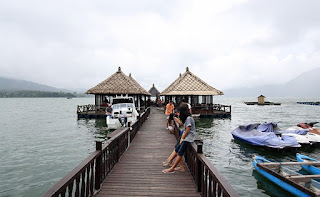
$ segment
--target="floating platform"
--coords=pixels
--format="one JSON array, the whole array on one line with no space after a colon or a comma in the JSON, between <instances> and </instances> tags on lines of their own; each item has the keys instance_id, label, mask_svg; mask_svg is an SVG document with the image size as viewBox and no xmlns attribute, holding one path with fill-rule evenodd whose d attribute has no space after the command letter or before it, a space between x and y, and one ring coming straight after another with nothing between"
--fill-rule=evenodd
<instances>
[{"instance_id":1,"label":"floating platform","mask_svg":"<svg viewBox=\"0 0 320 197\"><path fill-rule=\"evenodd\" d=\"M320 102L297 102L297 104L301 104L312 105L316 105L320 106Z\"/></svg>"},{"instance_id":2,"label":"floating platform","mask_svg":"<svg viewBox=\"0 0 320 197\"><path fill-rule=\"evenodd\" d=\"M99 118L103 119L101 118L106 118L106 116L104 111L88 111L84 112L78 112L77 114L78 118L82 118L91 119L91 118L95 119Z\"/></svg>"},{"instance_id":3,"label":"floating platform","mask_svg":"<svg viewBox=\"0 0 320 197\"><path fill-rule=\"evenodd\" d=\"M214 104L212 105L197 105L193 107L192 108L192 112L193 116L204 117L223 118L230 118L231 116L231 107L230 105L226 105Z\"/></svg>"},{"instance_id":4,"label":"floating platform","mask_svg":"<svg viewBox=\"0 0 320 197\"><path fill-rule=\"evenodd\" d=\"M281 103L267 102L262 103L254 102L243 102L247 105L281 105Z\"/></svg>"}]
</instances>

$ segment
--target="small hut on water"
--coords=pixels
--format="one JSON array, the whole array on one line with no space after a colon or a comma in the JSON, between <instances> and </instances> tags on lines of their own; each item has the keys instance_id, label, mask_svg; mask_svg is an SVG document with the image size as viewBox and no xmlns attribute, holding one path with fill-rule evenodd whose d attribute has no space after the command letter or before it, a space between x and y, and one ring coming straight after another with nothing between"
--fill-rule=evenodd
<instances>
[{"instance_id":1,"label":"small hut on water","mask_svg":"<svg viewBox=\"0 0 320 197\"><path fill-rule=\"evenodd\" d=\"M266 97L263 95L261 95L256 98L258 98L258 102L243 102L247 105L263 105L261 106L266 105L281 105L281 103L277 103L266 101L265 100Z\"/></svg>"},{"instance_id":2,"label":"small hut on water","mask_svg":"<svg viewBox=\"0 0 320 197\"><path fill-rule=\"evenodd\" d=\"M151 94L141 87L139 83L129 74L129 77L122 72L120 66L117 72L112 75L94 87L88 90L86 94L95 94L95 105L102 108L106 106L107 103L112 103L112 100L114 97L121 96L133 97L135 101L135 104L138 110L142 108L146 108L147 104L147 97L151 96Z\"/></svg>"},{"instance_id":3,"label":"small hut on water","mask_svg":"<svg viewBox=\"0 0 320 197\"><path fill-rule=\"evenodd\" d=\"M155 102L159 96L160 93L157 89L154 84L153 85L148 92L151 94L151 101Z\"/></svg>"},{"instance_id":4,"label":"small hut on water","mask_svg":"<svg viewBox=\"0 0 320 197\"><path fill-rule=\"evenodd\" d=\"M162 92L161 91L160 96L165 96L165 102L167 103L172 99L176 104L180 104L181 100L183 99L192 106L192 110L193 114L198 114L201 116L208 116L229 117L231 114L231 106L225 106L217 104L214 104L213 100L213 96L218 95L223 95L223 92L212 87L191 72L190 72L188 66L185 73L181 75L170 85Z\"/></svg>"}]
</instances>

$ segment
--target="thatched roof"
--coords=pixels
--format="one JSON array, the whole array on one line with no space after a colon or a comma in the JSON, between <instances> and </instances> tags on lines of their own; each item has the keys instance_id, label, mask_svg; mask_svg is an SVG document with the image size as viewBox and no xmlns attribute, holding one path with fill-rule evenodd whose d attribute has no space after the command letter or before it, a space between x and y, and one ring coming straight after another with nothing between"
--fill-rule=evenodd
<instances>
[{"instance_id":1,"label":"thatched roof","mask_svg":"<svg viewBox=\"0 0 320 197\"><path fill-rule=\"evenodd\" d=\"M85 93L88 94L135 94L150 95L150 93L140 86L139 83L130 76L125 75L121 70L120 66L117 72L112 75L94 87L90 89Z\"/></svg>"},{"instance_id":2,"label":"thatched roof","mask_svg":"<svg viewBox=\"0 0 320 197\"><path fill-rule=\"evenodd\" d=\"M174 81L170 86L163 91L160 95L164 96L167 95L223 95L223 92L212 87L189 71L188 66L185 73L179 76L179 78Z\"/></svg>"},{"instance_id":3,"label":"thatched roof","mask_svg":"<svg viewBox=\"0 0 320 197\"><path fill-rule=\"evenodd\" d=\"M148 92L150 93L152 97L157 97L160 93L154 85L153 83L153 85Z\"/></svg>"}]
</instances>

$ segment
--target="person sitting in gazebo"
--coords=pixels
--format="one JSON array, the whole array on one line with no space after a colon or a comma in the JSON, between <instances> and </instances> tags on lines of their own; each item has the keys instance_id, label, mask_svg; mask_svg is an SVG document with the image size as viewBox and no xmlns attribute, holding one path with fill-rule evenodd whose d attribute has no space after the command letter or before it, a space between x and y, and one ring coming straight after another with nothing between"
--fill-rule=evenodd
<instances>
[{"instance_id":1,"label":"person sitting in gazebo","mask_svg":"<svg viewBox=\"0 0 320 197\"><path fill-rule=\"evenodd\" d=\"M112 117L113 108L112 110L111 105L110 103L106 109L106 114L107 116L111 116Z\"/></svg>"}]
</instances>

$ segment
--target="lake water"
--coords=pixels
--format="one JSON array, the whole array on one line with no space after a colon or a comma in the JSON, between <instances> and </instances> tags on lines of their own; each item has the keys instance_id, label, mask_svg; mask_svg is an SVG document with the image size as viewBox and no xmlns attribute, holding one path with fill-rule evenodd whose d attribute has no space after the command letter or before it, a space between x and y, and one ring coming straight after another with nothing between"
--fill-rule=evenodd
<instances>
[{"instance_id":1,"label":"lake water","mask_svg":"<svg viewBox=\"0 0 320 197\"><path fill-rule=\"evenodd\" d=\"M0 103L0 133L1 137L0 144L0 196L40 196L75 167L94 150L96 140L102 140L108 133L105 125L105 121L92 119L88 120L83 119L77 120L76 109L77 105L94 104L94 98L76 98L72 99L60 98L1 98ZM196 118L197 131L204 140L204 153L227 180L241 196L289 196L291 195L275 186L253 170L252 158L254 154L265 156L268 160L283 161L293 161L297 152L319 159L320 147L310 148L302 148L295 151L270 151L235 142L230 132L240 124L276 121L281 128L286 128L301 122L320 121L320 106L313 106L296 104L297 101L319 101L319 98L267 98L266 100L274 102L281 102L282 106L246 106L243 101L256 101L258 98L229 98L221 96L214 99L216 103L232 105L232 117L226 119Z\"/></svg>"}]
</instances>

